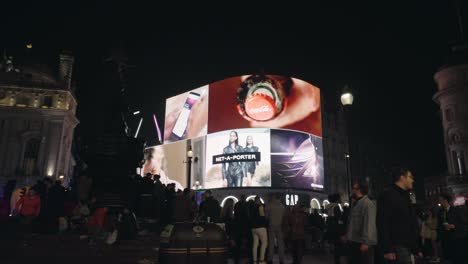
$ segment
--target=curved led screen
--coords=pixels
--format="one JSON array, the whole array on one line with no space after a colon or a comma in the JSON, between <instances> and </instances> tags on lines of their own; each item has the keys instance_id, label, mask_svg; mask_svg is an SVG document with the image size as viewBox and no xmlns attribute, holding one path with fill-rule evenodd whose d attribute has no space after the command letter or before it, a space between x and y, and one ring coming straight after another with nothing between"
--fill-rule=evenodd
<instances>
[{"instance_id":1,"label":"curved led screen","mask_svg":"<svg viewBox=\"0 0 468 264\"><path fill-rule=\"evenodd\" d=\"M179 188L189 186L196 189L257 187L290 188L320 190L324 189L324 177L320 97L320 89L309 83L292 77L276 75L242 75L215 82L167 99L166 106L164 137L164 144L147 149L147 160L143 168L142 173L163 173L168 180L177 181ZM193 158L189 159L186 152L192 150Z\"/></svg>"}]
</instances>

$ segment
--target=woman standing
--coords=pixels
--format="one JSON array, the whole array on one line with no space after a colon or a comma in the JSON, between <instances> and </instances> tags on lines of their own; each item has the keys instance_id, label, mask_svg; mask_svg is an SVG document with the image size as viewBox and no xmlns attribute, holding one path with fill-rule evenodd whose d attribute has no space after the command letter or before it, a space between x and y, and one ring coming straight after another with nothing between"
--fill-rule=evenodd
<instances>
[{"instance_id":1,"label":"woman standing","mask_svg":"<svg viewBox=\"0 0 468 264\"><path fill-rule=\"evenodd\" d=\"M245 162L245 170L246 182L245 186L250 187L248 186L252 186L252 179L255 173L256 168L258 165L258 161L247 161L249 162ZM246 147L244 148L244 152L258 152L259 150L258 146L254 146L253 139L253 137L249 135L246 139Z\"/></svg>"},{"instance_id":2,"label":"woman standing","mask_svg":"<svg viewBox=\"0 0 468 264\"><path fill-rule=\"evenodd\" d=\"M267 226L267 221L265 215L265 207L262 203L259 196L255 196L254 205L252 208L251 217L251 228L253 239L253 247L252 249L253 263L257 263L262 264L266 263L265 258L266 249L268 245ZM260 254L258 255L257 253L260 241Z\"/></svg>"},{"instance_id":3,"label":"woman standing","mask_svg":"<svg viewBox=\"0 0 468 264\"><path fill-rule=\"evenodd\" d=\"M430 246L431 252L431 254L426 254L424 255L428 256L432 255L432 261L436 262L440 260L438 256L437 235L438 221L437 217L434 212L434 209L432 209L427 211L427 215L426 218L423 222L421 228L421 233L422 243L425 249L426 247L427 249L426 245Z\"/></svg>"}]
</instances>

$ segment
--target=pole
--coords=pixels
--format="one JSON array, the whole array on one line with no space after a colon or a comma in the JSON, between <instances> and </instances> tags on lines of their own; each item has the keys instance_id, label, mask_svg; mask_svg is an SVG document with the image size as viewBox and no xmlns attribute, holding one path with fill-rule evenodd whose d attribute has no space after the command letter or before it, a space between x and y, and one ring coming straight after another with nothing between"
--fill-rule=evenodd
<instances>
[{"instance_id":1,"label":"pole","mask_svg":"<svg viewBox=\"0 0 468 264\"><path fill-rule=\"evenodd\" d=\"M346 132L347 150L345 155L346 163L346 172L347 180L346 178L347 183L348 197L346 198L350 199L351 195L352 176L352 161L351 148L352 150L351 141L351 135L350 114L350 107L352 106L343 106L345 123L346 127Z\"/></svg>"},{"instance_id":2,"label":"pole","mask_svg":"<svg viewBox=\"0 0 468 264\"><path fill-rule=\"evenodd\" d=\"M188 181L188 188L192 189L191 182L191 171L192 157L187 157L188 159L187 164L188 168L187 169L188 179L187 183Z\"/></svg>"}]
</instances>

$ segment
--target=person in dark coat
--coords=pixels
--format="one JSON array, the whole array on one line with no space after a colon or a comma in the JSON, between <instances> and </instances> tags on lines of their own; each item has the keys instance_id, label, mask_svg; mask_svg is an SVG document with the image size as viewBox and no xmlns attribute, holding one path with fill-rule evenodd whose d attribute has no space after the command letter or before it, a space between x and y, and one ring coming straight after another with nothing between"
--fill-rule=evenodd
<instances>
[{"instance_id":1,"label":"person in dark coat","mask_svg":"<svg viewBox=\"0 0 468 264\"><path fill-rule=\"evenodd\" d=\"M416 212L410 198L410 192L413 188L414 178L410 170L399 167L394 167L391 172L391 176L393 180L393 184L382 193L378 200L377 213L378 246L379 246L384 258L388 261L397 261L394 263L410 263L414 256L423 257L419 245L419 227Z\"/></svg>"},{"instance_id":2,"label":"person in dark coat","mask_svg":"<svg viewBox=\"0 0 468 264\"><path fill-rule=\"evenodd\" d=\"M467 257L466 250L468 247L467 242L468 222L464 213L460 209L453 206L451 196L447 194L442 194L439 198L439 202L442 207L439 213L439 228L438 226L443 256L446 260L450 260L452 264L467 263Z\"/></svg>"},{"instance_id":3,"label":"person in dark coat","mask_svg":"<svg viewBox=\"0 0 468 264\"><path fill-rule=\"evenodd\" d=\"M200 214L201 220L207 220L207 222L209 217L210 221L211 222L218 222L220 217L221 209L219 202L213 197L211 192L212 191L208 190L205 193L205 201L203 201L200 205Z\"/></svg>"}]
</instances>

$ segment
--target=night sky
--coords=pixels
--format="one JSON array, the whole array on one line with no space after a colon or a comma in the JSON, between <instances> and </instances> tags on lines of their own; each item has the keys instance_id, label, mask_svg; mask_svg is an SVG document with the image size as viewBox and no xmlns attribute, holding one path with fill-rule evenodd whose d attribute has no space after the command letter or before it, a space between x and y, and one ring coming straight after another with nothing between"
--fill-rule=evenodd
<instances>
[{"instance_id":1,"label":"night sky","mask_svg":"<svg viewBox=\"0 0 468 264\"><path fill-rule=\"evenodd\" d=\"M145 118L142 133L150 143L155 141L156 132L150 120L152 113L156 113L162 126L166 98L217 80L233 76L260 72L287 75L305 80L321 88L328 105L339 103L338 91L346 83L355 91L354 122L360 135L378 146L388 159L407 163L421 175L437 174L446 170L441 124L438 107L432 98L437 89L432 76L442 64L457 35L454 13L448 1L370 1L366 3L326 4L309 3L305 6L285 2L281 5L255 6L229 2L221 3L228 6L185 6L181 2L168 7L158 6L160 2L120 4L109 2L89 5L64 3L57 5L47 5L42 2L2 4L3 17L0 47L18 58L25 57L55 63L60 50L70 50L75 57L75 79L79 104L78 117L82 121L75 132L87 139L100 132L114 109L119 89L114 65L105 61L113 49L122 48L128 56L128 64L135 66L128 69L128 99L132 110L141 110ZM24 44L30 40L33 44L33 51L26 52Z\"/></svg>"}]
</instances>

